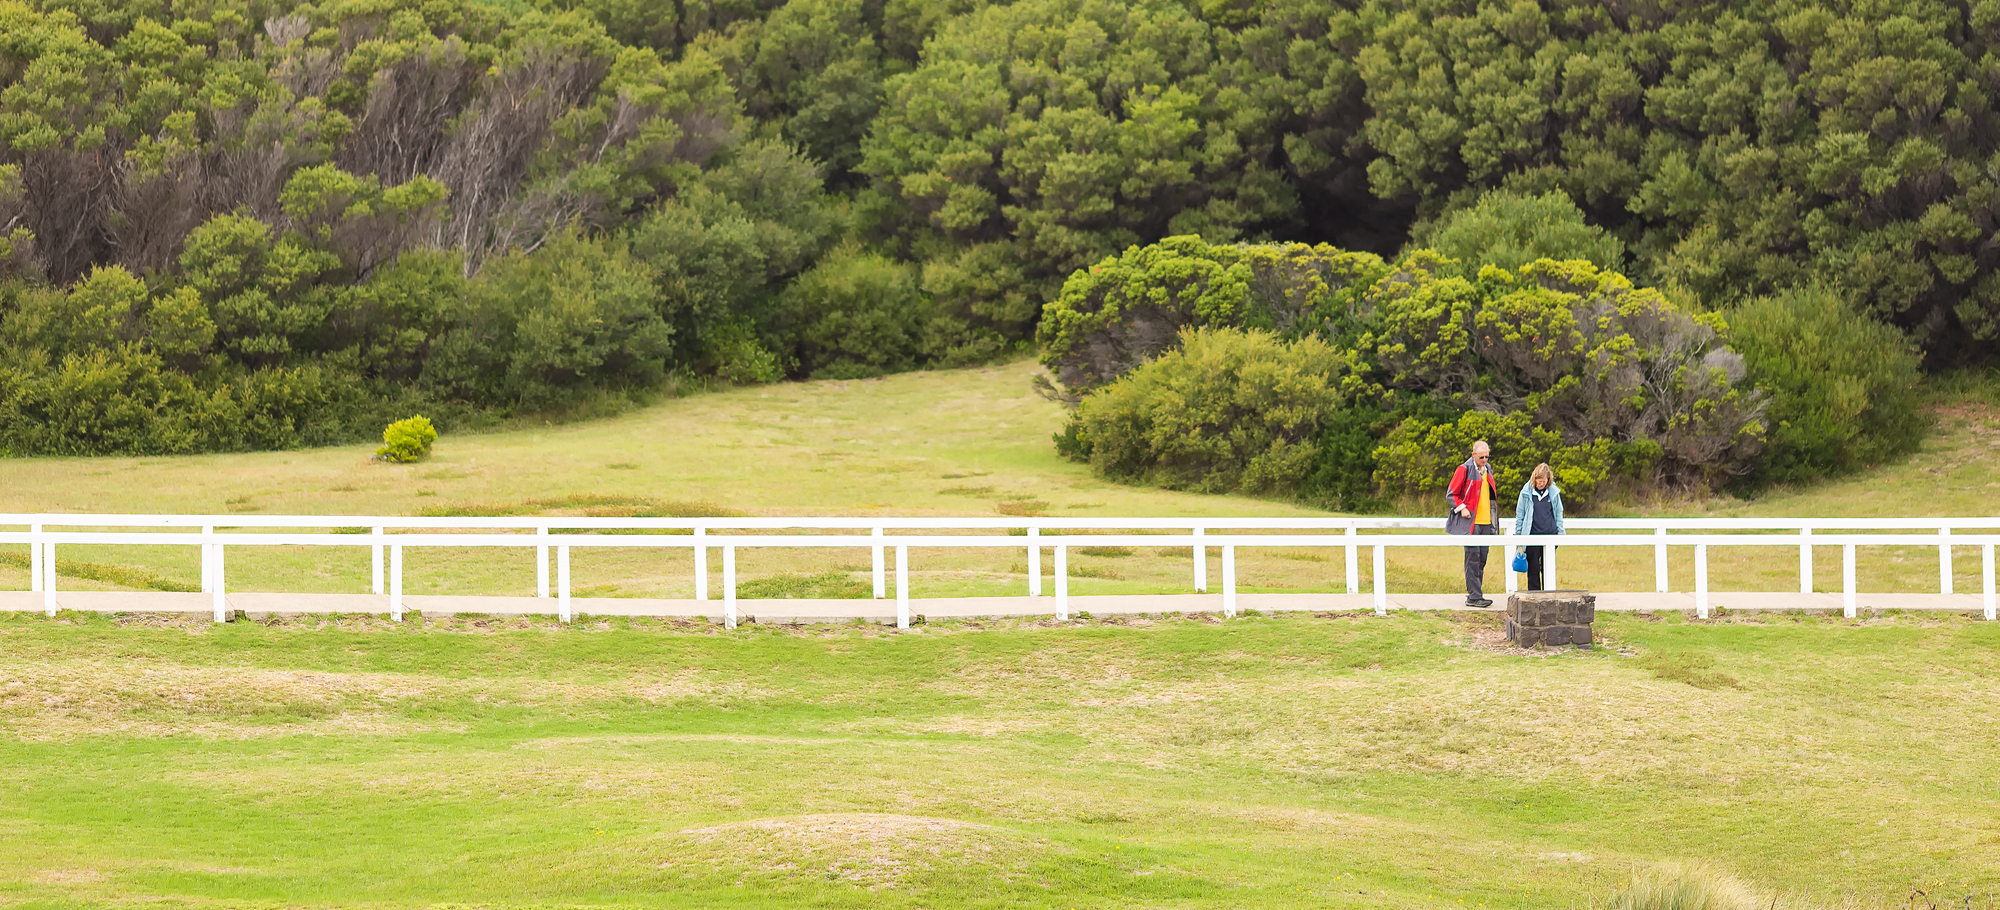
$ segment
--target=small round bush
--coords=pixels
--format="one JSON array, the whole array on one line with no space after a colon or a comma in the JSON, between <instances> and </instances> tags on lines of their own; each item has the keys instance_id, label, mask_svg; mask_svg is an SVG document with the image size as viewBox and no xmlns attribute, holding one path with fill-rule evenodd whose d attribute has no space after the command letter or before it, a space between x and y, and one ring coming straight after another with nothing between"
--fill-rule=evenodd
<instances>
[{"instance_id":1,"label":"small round bush","mask_svg":"<svg viewBox=\"0 0 2000 910\"><path fill-rule=\"evenodd\" d=\"M1202 492L1294 493L1316 464L1321 426L1345 401L1337 386L1350 369L1340 353L1320 339L1309 337L1287 342L1265 331L1225 328L1184 329L1178 347L1085 396L1076 411L1063 446L1110 478Z\"/></svg>"},{"instance_id":2,"label":"small round bush","mask_svg":"<svg viewBox=\"0 0 2000 910\"><path fill-rule=\"evenodd\" d=\"M401 463L415 462L427 457L438 434L428 418L418 415L387 425L383 435L385 445L377 451L377 458L385 461Z\"/></svg>"}]
</instances>

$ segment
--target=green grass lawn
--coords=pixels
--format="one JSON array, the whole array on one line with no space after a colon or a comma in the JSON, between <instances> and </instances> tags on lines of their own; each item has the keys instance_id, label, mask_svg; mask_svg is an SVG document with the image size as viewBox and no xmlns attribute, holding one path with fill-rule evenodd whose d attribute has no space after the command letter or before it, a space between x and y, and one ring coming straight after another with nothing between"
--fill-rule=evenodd
<instances>
[{"instance_id":1,"label":"green grass lawn","mask_svg":"<svg viewBox=\"0 0 2000 910\"><path fill-rule=\"evenodd\" d=\"M1208 496L1112 484L1054 455L1049 436L1061 425L1062 409L1030 390L1035 365L1024 361L983 368L742 389L675 400L613 419L521 431L442 438L431 461L410 466L371 462L372 446L177 458L13 459L0 482L0 511L312 514L772 515L996 516L1026 506L1052 516L1302 516L1323 513L1291 504L1234 496ZM1754 516L1973 516L2000 513L2000 474L1987 467L2000 431L2000 384L1959 381L1937 404L1938 430L1915 457L1805 489L1776 491L1750 502L1723 497L1616 508L1610 514ZM228 557L231 590L365 593L369 582L366 551L237 548ZM198 563L193 548L78 547L64 549L62 585L78 589L198 588ZM483 550L408 553L407 592L532 594L535 575L531 552ZM693 565L685 552L608 550L576 553L573 583L586 596L692 596ZM920 550L912 553L912 591L918 596L1026 593L1026 559L1012 551ZM1071 565L1077 594L1189 591L1192 573L1185 548L1140 548L1128 554L1076 555ZM1247 590L1343 590L1343 555L1335 551L1254 550L1239 554L1239 580ZM742 578L780 591L831 572L860 578L870 558L860 549L744 552ZM1721 548L1710 552L1714 590L1796 590L1795 551ZM1572 549L1561 558L1562 582L1600 590L1652 590L1651 552ZM1935 547L1862 551L1859 584L1869 591L1935 591L1937 582ZM1391 552L1390 590L1400 592L1452 591L1460 582L1455 550ZM0 551L0 586L28 587L26 547ZM1958 591L1978 591L1978 550L1962 546L1955 559ZM1821 547L1814 572L1819 590L1839 589L1839 551ZM1693 589L1691 549L1680 548L1671 557L1674 589ZM1364 553L1363 586L1373 585Z\"/></svg>"},{"instance_id":2,"label":"green grass lawn","mask_svg":"<svg viewBox=\"0 0 2000 910\"><path fill-rule=\"evenodd\" d=\"M1785 616L1694 624L1675 617L1607 616L1601 649L1532 655L1500 649L1490 614L1146 619L926 627L716 630L643 621L559 629L543 621L465 619L394 627L375 619L228 624L74 616L0 618L1 903L15 906L322 907L1584 907L1600 902L1634 871L1660 861L1709 857L1774 894L1900 907L1912 888L1990 909L2000 871L2000 626L1950 615L1862 620Z\"/></svg>"},{"instance_id":3,"label":"green grass lawn","mask_svg":"<svg viewBox=\"0 0 2000 910\"><path fill-rule=\"evenodd\" d=\"M1190 617L794 628L463 617L392 624L379 616L243 622L68 615L0 617L0 906L35 907L1260 907L1591 908L1649 864L1709 857L1791 907L1827 906L2000 908L2000 624L1941 614L1862 618L1605 616L1595 651L1509 652L1488 614ZM982 369L748 389L669 402L613 420L441 440L435 459L412 467L370 463L370 447L164 459L12 459L0 483L0 509L140 512L995 515L1031 502L1051 516L1312 515L1285 503L1114 486L1049 451L1061 411L1028 390L1028 363ZM1646 515L1992 515L2000 481L1986 466L2000 416L1986 385L1940 398L1938 431L1915 457L1797 492L1647 505ZM365 553L234 549L228 561L235 590L365 591ZM189 588L199 580L190 549L68 547L62 584L79 588ZM409 555L410 592L530 593L535 575L527 554L416 552ZM688 593L685 556L612 550L577 554L576 586L594 597ZM864 551L746 554L745 587L761 593L856 592ZM1076 555L1077 593L1188 589L1186 551L1145 547ZM917 595L1025 591L1020 554L913 553ZM1246 552L1239 571L1251 590L1334 590L1344 576L1337 552ZM1649 589L1651 555L1570 551L1564 580L1604 589ZM1791 588L1792 550L1716 552L1715 588ZM1870 590L1934 590L1934 548L1867 554L1861 581ZM1395 555L1393 591L1451 590L1455 552ZM26 588L25 553L0 552L0 584ZM1975 590L1971 549L1959 554L1960 591ZM1838 581L1837 553L1818 565L1821 588Z\"/></svg>"}]
</instances>

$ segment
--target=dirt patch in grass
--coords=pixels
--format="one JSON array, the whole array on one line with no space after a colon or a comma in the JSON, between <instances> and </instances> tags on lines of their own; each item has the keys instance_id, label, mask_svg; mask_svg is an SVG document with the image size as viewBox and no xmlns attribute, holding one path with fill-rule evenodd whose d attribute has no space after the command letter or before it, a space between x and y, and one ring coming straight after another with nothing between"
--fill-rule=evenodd
<instances>
[{"instance_id":1,"label":"dirt patch in grass","mask_svg":"<svg viewBox=\"0 0 2000 910\"><path fill-rule=\"evenodd\" d=\"M747 873L842 881L873 890L897 888L913 871L948 864L1011 865L1054 848L1038 839L994 826L936 817L875 813L829 813L776 817L681 830L670 836L670 865L692 862L728 863L744 867Z\"/></svg>"},{"instance_id":2,"label":"dirt patch in grass","mask_svg":"<svg viewBox=\"0 0 2000 910\"><path fill-rule=\"evenodd\" d=\"M108 735L147 737L190 735L222 740L294 735L397 735L463 729L463 725L431 709L462 702L540 707L621 703L672 704L692 698L759 698L769 694L687 668L668 674L636 674L612 680L586 682L517 676L459 679L440 675L286 670L232 667L140 666L40 661L29 667L0 663L0 735L29 741L58 741Z\"/></svg>"}]
</instances>

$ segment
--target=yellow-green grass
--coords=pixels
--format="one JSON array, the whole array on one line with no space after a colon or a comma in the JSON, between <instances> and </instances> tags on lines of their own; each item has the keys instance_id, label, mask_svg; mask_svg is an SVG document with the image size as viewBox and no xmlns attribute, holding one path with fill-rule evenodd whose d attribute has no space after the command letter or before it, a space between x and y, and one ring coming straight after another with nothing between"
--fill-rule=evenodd
<instances>
[{"instance_id":1,"label":"yellow-green grass","mask_svg":"<svg viewBox=\"0 0 2000 910\"><path fill-rule=\"evenodd\" d=\"M905 633L867 626L740 630L640 620L557 628L547 621L458 619L392 626L379 618L228 623L68 615L0 618L1 903L20 906L315 907L1581 907L1600 904L1638 869L1705 857L1769 892L1900 907L1913 887L1987 910L2000 879L2000 625L1951 616L1843 619L1786 615L1693 624L1677 616L1605 616L1597 651L1507 652L1489 614L1263 617L934 625Z\"/></svg>"},{"instance_id":2,"label":"yellow-green grass","mask_svg":"<svg viewBox=\"0 0 2000 910\"><path fill-rule=\"evenodd\" d=\"M1596 651L1510 652L1488 614L1213 616L792 628L638 620L308 618L214 625L196 618L0 615L0 905L52 907L1575 907L1599 905L1645 867L1707 857L1792 907L1903 904L1913 888L1993 910L2000 866L2000 626L1958 615L1729 617L1605 616ZM1108 485L1048 450L1061 411L1028 391L1029 365L721 392L590 424L441 440L435 459L412 467L368 462L369 447L184 459L10 460L0 510L341 514L456 512L999 515L1004 504L1041 501L1052 515L1309 515L1296 505ZM1982 515L1999 485L1983 465L1995 411L1977 385L1941 403L1939 431L1916 457L1803 491L1652 506L1649 514ZM364 553L231 549L232 588L358 592L368 584ZM62 554L65 587L185 589L199 578L189 549L72 547ZM745 554L750 594L859 594L862 550ZM409 555L410 591L529 593L534 570L526 554L415 552ZM1078 592L1188 589L1185 551L1140 547L1077 552ZM615 550L577 554L577 587L598 596L688 592L685 557ZM1023 591L1021 554L915 553L917 594ZM1240 572L1252 590L1327 590L1343 583L1339 551L1246 552ZM1715 586L1789 590L1794 550L1718 551ZM1651 556L1569 551L1563 575L1606 590L1650 587ZM1864 565L1865 588L1923 590L1935 585L1935 550L1875 554ZM1393 555L1395 590L1451 590L1455 551ZM26 587L25 554L0 552L0 584ZM1830 554L1818 564L1822 589L1839 574ZM1961 591L1977 560L1961 550Z\"/></svg>"},{"instance_id":3,"label":"yellow-green grass","mask_svg":"<svg viewBox=\"0 0 2000 910\"><path fill-rule=\"evenodd\" d=\"M487 435L445 436L430 461L410 466L372 462L370 446L174 458L14 459L0 482L0 510L284 514L403 514L1000 516L1025 509L1055 516L1298 516L1321 514L1296 504L1236 496L1209 496L1114 484L1054 455L1049 436L1061 425L1062 409L1031 391L1032 363L1018 362L984 368L741 389L671 401L613 419ZM1722 497L1614 507L1608 514L1844 517L1993 515L2000 512L2000 476L1988 456L2000 435L2000 412L1990 383L1960 382L1935 405L1939 427L1916 456L1799 490L1778 490L1751 501ZM236 591L362 592L368 586L366 551L235 548L229 555L229 586ZM192 548L66 547L61 585L79 589L190 588L200 579ZM692 596L693 574L687 551L613 550L576 553L575 588L585 596ZM410 552L406 589L412 593L533 593L533 556L526 551ZM1025 593L1025 552L921 550L912 553L912 591L918 596ZM1182 592L1192 589L1192 568L1185 548L1139 548L1127 554L1077 554L1072 563L1076 593ZM1242 552L1239 578L1247 590L1341 590L1345 579L1341 550ZM830 572L863 578L869 557L863 549L742 553L741 576L778 593ZM1652 590L1651 551L1570 548L1559 559L1562 583L1602 590ZM1713 549L1710 584L1716 590L1796 590L1796 550ZM1923 592L1938 588L1935 547L1863 550L1858 579L1863 590ZM1389 561L1392 592L1452 591L1460 584L1456 550L1394 551ZM0 553L0 586L27 587L25 547ZM1820 548L1814 576L1818 590L1839 589L1839 550ZM1977 591L1978 551L1961 546L1955 560L1957 590ZM1691 551L1678 547L1671 553L1673 589L1693 589ZM1502 560L1495 550L1488 585L1500 589ZM1360 572L1364 589L1372 583L1365 551Z\"/></svg>"}]
</instances>

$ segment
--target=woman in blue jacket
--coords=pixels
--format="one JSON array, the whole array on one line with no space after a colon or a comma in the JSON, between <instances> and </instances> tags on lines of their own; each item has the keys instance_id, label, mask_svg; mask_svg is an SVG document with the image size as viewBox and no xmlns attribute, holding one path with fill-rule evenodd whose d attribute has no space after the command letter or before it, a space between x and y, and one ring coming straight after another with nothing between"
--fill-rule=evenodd
<instances>
[{"instance_id":1,"label":"woman in blue jacket","mask_svg":"<svg viewBox=\"0 0 2000 910\"><path fill-rule=\"evenodd\" d=\"M1529 480L1520 491L1512 534L1559 535L1565 533L1560 489L1553 482L1553 472L1546 462L1534 467ZM1527 571L1527 590L1544 590L1544 548L1539 546L1526 547Z\"/></svg>"}]
</instances>

